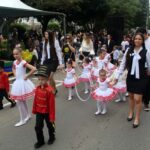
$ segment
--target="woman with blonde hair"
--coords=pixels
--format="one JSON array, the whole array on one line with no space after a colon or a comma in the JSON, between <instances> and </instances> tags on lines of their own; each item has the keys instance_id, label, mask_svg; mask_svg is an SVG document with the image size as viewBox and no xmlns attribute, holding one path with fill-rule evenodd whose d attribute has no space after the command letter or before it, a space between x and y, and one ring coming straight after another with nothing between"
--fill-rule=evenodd
<instances>
[{"instance_id":1,"label":"woman with blonde hair","mask_svg":"<svg viewBox=\"0 0 150 150\"><path fill-rule=\"evenodd\" d=\"M88 57L90 55L95 55L93 43L91 36L89 33L86 33L83 38L83 40L80 48L79 51L83 57Z\"/></svg>"}]
</instances>

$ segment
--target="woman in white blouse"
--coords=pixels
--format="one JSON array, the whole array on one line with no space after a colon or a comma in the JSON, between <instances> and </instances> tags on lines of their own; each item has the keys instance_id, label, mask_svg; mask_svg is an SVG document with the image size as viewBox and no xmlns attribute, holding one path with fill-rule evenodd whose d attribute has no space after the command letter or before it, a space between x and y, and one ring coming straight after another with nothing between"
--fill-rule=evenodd
<instances>
[{"instance_id":1,"label":"woman in white blouse","mask_svg":"<svg viewBox=\"0 0 150 150\"><path fill-rule=\"evenodd\" d=\"M54 32L50 32L46 31L44 34L44 38L43 45L42 54L41 63L42 65L46 65L48 67L49 71L49 80L51 85L52 85L56 92L57 94L57 92L54 79L53 76L54 78L54 73L55 73L57 68L60 63L61 65L60 53L61 55L61 48L60 48L58 40L57 40Z\"/></svg>"},{"instance_id":2,"label":"woman in white blouse","mask_svg":"<svg viewBox=\"0 0 150 150\"><path fill-rule=\"evenodd\" d=\"M147 78L150 72L150 53L145 49L144 38L142 34L139 33L135 35L133 39L133 46L127 50L126 51L125 53L121 64L116 78L118 79L119 77L123 72L126 68L128 71L128 73L126 81L127 85L127 90L129 93L129 112L127 120L130 121L132 121L134 117L134 109L135 111L135 117L133 125L133 128L137 128L139 126L140 120L140 114L142 107L142 100L143 94L145 90L147 83Z\"/></svg>"},{"instance_id":3,"label":"woman in white blouse","mask_svg":"<svg viewBox=\"0 0 150 150\"><path fill-rule=\"evenodd\" d=\"M84 57L88 57L90 55L95 55L94 49L93 42L91 38L91 35L88 33L86 33L83 38L83 40L80 48L79 51Z\"/></svg>"}]
</instances>

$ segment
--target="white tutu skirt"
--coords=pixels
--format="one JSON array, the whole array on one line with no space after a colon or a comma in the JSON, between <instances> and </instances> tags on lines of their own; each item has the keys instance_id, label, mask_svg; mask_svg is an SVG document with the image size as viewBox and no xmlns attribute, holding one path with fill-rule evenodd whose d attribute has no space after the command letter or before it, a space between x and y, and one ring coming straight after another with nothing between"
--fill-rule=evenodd
<instances>
[{"instance_id":1,"label":"white tutu skirt","mask_svg":"<svg viewBox=\"0 0 150 150\"><path fill-rule=\"evenodd\" d=\"M77 82L74 78L70 79L68 79L66 78L63 83L64 87L69 88L74 87L77 83Z\"/></svg>"},{"instance_id":2,"label":"white tutu skirt","mask_svg":"<svg viewBox=\"0 0 150 150\"><path fill-rule=\"evenodd\" d=\"M108 63L107 65L107 69L111 71L115 70L116 68L116 66L111 63Z\"/></svg>"},{"instance_id":3,"label":"white tutu skirt","mask_svg":"<svg viewBox=\"0 0 150 150\"><path fill-rule=\"evenodd\" d=\"M13 99L17 100L24 101L32 97L33 96L34 96L35 87L33 83L28 79L27 80L21 79L17 79L19 80L15 80L12 86L10 97Z\"/></svg>"},{"instance_id":4,"label":"white tutu skirt","mask_svg":"<svg viewBox=\"0 0 150 150\"><path fill-rule=\"evenodd\" d=\"M127 91L126 86L126 82L124 81L120 82L119 82L115 85L113 87L117 92L121 93L125 93Z\"/></svg>"},{"instance_id":5,"label":"white tutu skirt","mask_svg":"<svg viewBox=\"0 0 150 150\"><path fill-rule=\"evenodd\" d=\"M86 73L82 74L81 75L78 80L78 82L90 82L91 80L91 74L84 74Z\"/></svg>"},{"instance_id":6,"label":"white tutu skirt","mask_svg":"<svg viewBox=\"0 0 150 150\"><path fill-rule=\"evenodd\" d=\"M98 87L97 89L92 92L92 96L94 100L105 102L108 102L114 100L114 99L117 95L117 91L113 90L115 89L109 88L108 88L105 90L104 91L99 89Z\"/></svg>"}]
</instances>

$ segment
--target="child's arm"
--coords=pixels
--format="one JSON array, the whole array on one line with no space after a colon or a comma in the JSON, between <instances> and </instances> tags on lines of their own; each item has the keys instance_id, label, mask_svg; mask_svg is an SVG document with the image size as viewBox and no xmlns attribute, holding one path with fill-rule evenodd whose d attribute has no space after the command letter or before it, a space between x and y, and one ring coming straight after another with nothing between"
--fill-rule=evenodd
<instances>
[{"instance_id":1,"label":"child's arm","mask_svg":"<svg viewBox=\"0 0 150 150\"><path fill-rule=\"evenodd\" d=\"M27 80L37 69L33 66L27 63L26 66L26 68L30 69L30 72L27 74L26 75L24 79Z\"/></svg>"}]
</instances>

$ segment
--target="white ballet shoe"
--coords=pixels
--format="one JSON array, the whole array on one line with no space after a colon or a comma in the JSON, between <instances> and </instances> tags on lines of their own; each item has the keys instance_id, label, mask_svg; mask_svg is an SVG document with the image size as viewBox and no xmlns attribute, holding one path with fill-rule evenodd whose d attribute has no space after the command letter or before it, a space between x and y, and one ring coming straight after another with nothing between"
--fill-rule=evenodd
<instances>
[{"instance_id":1,"label":"white ballet shoe","mask_svg":"<svg viewBox=\"0 0 150 150\"><path fill-rule=\"evenodd\" d=\"M72 97L68 97L68 101L72 100Z\"/></svg>"},{"instance_id":2,"label":"white ballet shoe","mask_svg":"<svg viewBox=\"0 0 150 150\"><path fill-rule=\"evenodd\" d=\"M26 122L30 120L31 119L31 115L29 115L23 120Z\"/></svg>"},{"instance_id":3,"label":"white ballet shoe","mask_svg":"<svg viewBox=\"0 0 150 150\"><path fill-rule=\"evenodd\" d=\"M129 96L128 92L124 95L127 97Z\"/></svg>"},{"instance_id":4,"label":"white ballet shoe","mask_svg":"<svg viewBox=\"0 0 150 150\"><path fill-rule=\"evenodd\" d=\"M103 115L107 113L107 110L105 109L103 109L101 113Z\"/></svg>"},{"instance_id":5,"label":"white ballet shoe","mask_svg":"<svg viewBox=\"0 0 150 150\"><path fill-rule=\"evenodd\" d=\"M85 90L84 94L88 94L90 92L87 90Z\"/></svg>"},{"instance_id":6,"label":"white ballet shoe","mask_svg":"<svg viewBox=\"0 0 150 150\"><path fill-rule=\"evenodd\" d=\"M121 101L121 100L122 99L118 99L114 101L117 103Z\"/></svg>"},{"instance_id":7,"label":"white ballet shoe","mask_svg":"<svg viewBox=\"0 0 150 150\"><path fill-rule=\"evenodd\" d=\"M101 114L101 111L99 110L95 112L95 115L97 115Z\"/></svg>"},{"instance_id":8,"label":"white ballet shoe","mask_svg":"<svg viewBox=\"0 0 150 150\"><path fill-rule=\"evenodd\" d=\"M18 127L23 125L27 123L26 122L25 120L24 121L20 121L14 125L16 126L14 127Z\"/></svg>"}]
</instances>

